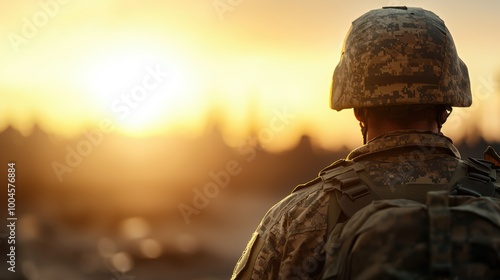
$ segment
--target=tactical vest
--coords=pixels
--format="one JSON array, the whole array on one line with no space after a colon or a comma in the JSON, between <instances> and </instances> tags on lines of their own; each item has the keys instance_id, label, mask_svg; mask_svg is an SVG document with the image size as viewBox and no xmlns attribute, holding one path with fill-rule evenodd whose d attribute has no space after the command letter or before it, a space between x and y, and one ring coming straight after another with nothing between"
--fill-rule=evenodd
<instances>
[{"instance_id":1,"label":"tactical vest","mask_svg":"<svg viewBox=\"0 0 500 280\"><path fill-rule=\"evenodd\" d=\"M488 161L470 158L459 163L450 181L446 184L414 184L394 187L378 186L371 180L362 163L344 160L340 160L323 170L317 179L307 184L298 186L293 192L312 186L319 187L330 194L330 202L328 216L328 233L330 237L325 247L327 255L333 254L333 263L326 262L324 268L323 279L350 279L352 276L349 271L358 269L349 260L357 258L351 256L351 247L361 247L353 239L363 234L357 232L369 221L374 214L381 205L392 210L388 211L387 217L394 217L393 222L399 219L412 220L403 213L410 210L402 210L408 203L416 208L411 210L416 211L422 207L429 210L429 214L434 209L449 209L450 204L448 200L449 195L460 197L460 202L456 206L469 203L467 207L478 207L474 202L470 202L465 198L484 197L500 197L500 169ZM445 278L456 273L452 264L458 261L449 257L439 259L439 249L442 244L437 242L434 247L423 249L424 255L420 260L430 267L429 272L433 279L441 275ZM391 257L397 258L395 251L386 251L367 246L374 252L380 251L373 267L383 267L387 265L389 271L396 270L395 275L376 272L364 272L365 279L376 279L372 276L395 279L404 279L412 273L406 266L399 269L394 263L381 261L380 258ZM500 200L494 199L489 205L496 212L484 214L493 219L498 218L486 231L500 236ZM448 236L447 228L442 236L425 232L421 237L429 242L435 239L440 240ZM496 248L498 262L500 262L500 241L499 244L484 244L488 247ZM423 228L433 228L427 225L419 226L419 220L409 224L416 227L415 232ZM356 217L356 226L349 226L348 221L358 212L362 217ZM346 223L352 232L341 234ZM378 224L389 222L390 218L383 218ZM398 250L395 246L400 246L392 244L385 247ZM348 250L342 243L350 243ZM421 247L432 246L424 242ZM429 261L428 254L436 258ZM478 218L473 215L467 221ZM386 252L386 255L380 256L380 252ZM429 201L437 201L441 203L433 203ZM371 256L361 256L365 259ZM399 278L397 273L402 273ZM399 229L397 225L392 227ZM456 212L445 210L451 213ZM487 274L478 274L482 276Z\"/></svg>"},{"instance_id":2,"label":"tactical vest","mask_svg":"<svg viewBox=\"0 0 500 280\"><path fill-rule=\"evenodd\" d=\"M500 175L500 168L495 166L490 162L482 159L468 158L469 159L459 161L455 171L449 182L445 184L421 184L415 183L404 185L407 187L395 186L392 188L385 186L378 186L371 180L362 163L343 159L337 161L321 171L318 178L308 183L296 187L293 192L319 184L322 185L323 190L329 192L333 199L330 199L331 203L337 202L342 211L333 216L329 216L329 227L335 225L338 215L343 214L349 218L360 209L371 203L372 201L384 199L397 199L404 198L414 200L422 203L426 203L426 196L429 191L448 191L453 195L464 195L494 197L500 197L500 183L497 179Z\"/></svg>"}]
</instances>

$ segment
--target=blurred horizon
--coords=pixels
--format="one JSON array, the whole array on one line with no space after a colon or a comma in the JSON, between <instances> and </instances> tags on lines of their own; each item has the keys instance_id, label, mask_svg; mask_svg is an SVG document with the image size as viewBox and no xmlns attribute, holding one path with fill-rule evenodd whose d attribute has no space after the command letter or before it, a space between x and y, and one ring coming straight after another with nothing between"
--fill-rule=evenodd
<instances>
[{"instance_id":1,"label":"blurred horizon","mask_svg":"<svg viewBox=\"0 0 500 280\"><path fill-rule=\"evenodd\" d=\"M181 135L151 136L132 137L113 132L106 134L96 129L89 130L80 137L66 138L49 134L38 126L34 127L29 135L25 135L11 126L0 132L0 146L10 148L3 150L2 160L18 162L19 168L29 175L29 180L37 181L41 185L51 187L46 191L52 191L69 186L106 193L123 195L124 203L132 199L140 206L151 206L150 201L144 205L140 200L142 196L161 204L178 203L183 194L192 192L189 186L200 186L213 179L209 174L226 169L229 162L237 162L238 167L242 172L230 177L237 179L235 185L255 185L252 189L242 188L238 191L251 192L289 192L296 185L314 178L320 170L340 158L345 158L351 150L347 145L335 150L327 150L316 144L311 135L303 134L297 143L287 150L275 151L267 149L268 139L254 135L234 146L228 144L225 140L222 130L216 123L196 137ZM500 151L500 141L493 142L480 138L472 143L464 141L454 141L463 158L471 157L482 158L482 153L488 145ZM142 189L135 189L134 185L140 181L151 190L165 190L168 197L156 196L156 192L142 193ZM258 176L271 171L272 176ZM277 185L270 190L268 185ZM359 136L359 147L362 144Z\"/></svg>"},{"instance_id":2,"label":"blurred horizon","mask_svg":"<svg viewBox=\"0 0 500 280\"><path fill-rule=\"evenodd\" d=\"M0 1L10 12L4 13L0 30L6 36L0 42L0 54L3 58L0 74L0 130L10 125L27 134L35 123L51 134L73 137L105 120L112 122L117 131L129 136L147 136L186 133L194 136L202 134L208 122L218 121L227 142L234 144L249 136L253 129L268 126L276 110L287 110L294 118L268 147L277 151L289 149L305 134L310 134L321 147L332 150L347 145L352 148L359 129L350 111L334 112L328 108L328 94L333 70L340 57L340 48L351 21L368 10L390 5L402 5L423 7L436 13L444 20L453 35L459 54L469 67L474 105L468 109L457 108L444 132L453 138L474 141L480 136L490 141L500 141L500 132L494 127L500 127L499 93L500 59L496 51L500 38L482 35L496 33L500 24L494 12L500 3L490 0L475 4L465 1L358 1L347 6L338 1L326 2L315 0L305 5L300 1L202 1L193 6L187 2L169 1L159 2L151 0L139 3L130 1L86 1L52 0L16 2ZM340 130L344 136L336 137ZM470 22L462 18L474 18Z\"/></svg>"}]
</instances>

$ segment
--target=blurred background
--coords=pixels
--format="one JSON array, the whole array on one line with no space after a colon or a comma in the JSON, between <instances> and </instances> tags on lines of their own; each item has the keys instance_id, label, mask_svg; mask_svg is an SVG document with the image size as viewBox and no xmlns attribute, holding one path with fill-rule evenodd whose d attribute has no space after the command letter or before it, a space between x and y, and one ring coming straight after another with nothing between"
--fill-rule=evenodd
<instances>
[{"instance_id":1,"label":"blurred background","mask_svg":"<svg viewBox=\"0 0 500 280\"><path fill-rule=\"evenodd\" d=\"M143 1L121 0L60 0L16 1L0 0L0 178L7 180L8 162L16 162L16 273L7 270L7 187L2 187L0 193L0 278L37 280L72 279L229 279L233 267L258 223L267 210L299 184L314 178L320 169L362 144L359 127L350 110L339 112L329 110L328 95L333 69L338 62L344 37L352 21L369 10L392 5L419 6L435 12L445 21L453 36L461 57L469 67L474 100L471 109L455 109L443 131L454 140L464 156L480 157L488 144L500 150L500 74L498 1L395 1L253 0Z\"/></svg>"}]
</instances>

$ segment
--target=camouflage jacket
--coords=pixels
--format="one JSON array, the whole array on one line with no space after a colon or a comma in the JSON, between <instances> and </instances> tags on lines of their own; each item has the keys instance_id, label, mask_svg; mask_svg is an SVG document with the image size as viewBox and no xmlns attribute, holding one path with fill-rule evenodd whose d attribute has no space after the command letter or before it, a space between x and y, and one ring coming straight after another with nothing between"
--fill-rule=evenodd
<instances>
[{"instance_id":1,"label":"camouflage jacket","mask_svg":"<svg viewBox=\"0 0 500 280\"><path fill-rule=\"evenodd\" d=\"M330 195L324 191L316 179L304 185L299 191L295 191L271 208L265 216L255 232L235 267L232 279L317 279L321 274L325 260L325 255L323 247L327 239L327 216ZM347 160L354 160L364 164L366 170L374 182L378 185L404 184L412 182L421 183L448 183L460 159L460 154L450 139L442 135L429 132L409 131L397 131L374 138L366 144L354 150L347 156Z\"/></svg>"}]
</instances>

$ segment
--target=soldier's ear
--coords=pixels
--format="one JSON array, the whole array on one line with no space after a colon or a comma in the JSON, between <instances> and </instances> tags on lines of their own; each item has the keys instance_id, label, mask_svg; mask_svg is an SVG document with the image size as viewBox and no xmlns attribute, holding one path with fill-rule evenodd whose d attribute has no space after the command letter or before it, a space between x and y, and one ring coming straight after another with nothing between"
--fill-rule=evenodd
<instances>
[{"instance_id":1,"label":"soldier's ear","mask_svg":"<svg viewBox=\"0 0 500 280\"><path fill-rule=\"evenodd\" d=\"M445 110L444 109L441 113L440 118L440 123L443 124L446 122L449 115L447 111Z\"/></svg>"},{"instance_id":2,"label":"soldier's ear","mask_svg":"<svg viewBox=\"0 0 500 280\"><path fill-rule=\"evenodd\" d=\"M445 123L450 115L452 111L452 107L446 106L447 107L443 107L440 111L438 111L440 115L439 116L439 120L441 125Z\"/></svg>"},{"instance_id":3,"label":"soldier's ear","mask_svg":"<svg viewBox=\"0 0 500 280\"><path fill-rule=\"evenodd\" d=\"M366 109L364 108L355 108L353 109L356 119L360 122L366 123Z\"/></svg>"}]
</instances>

